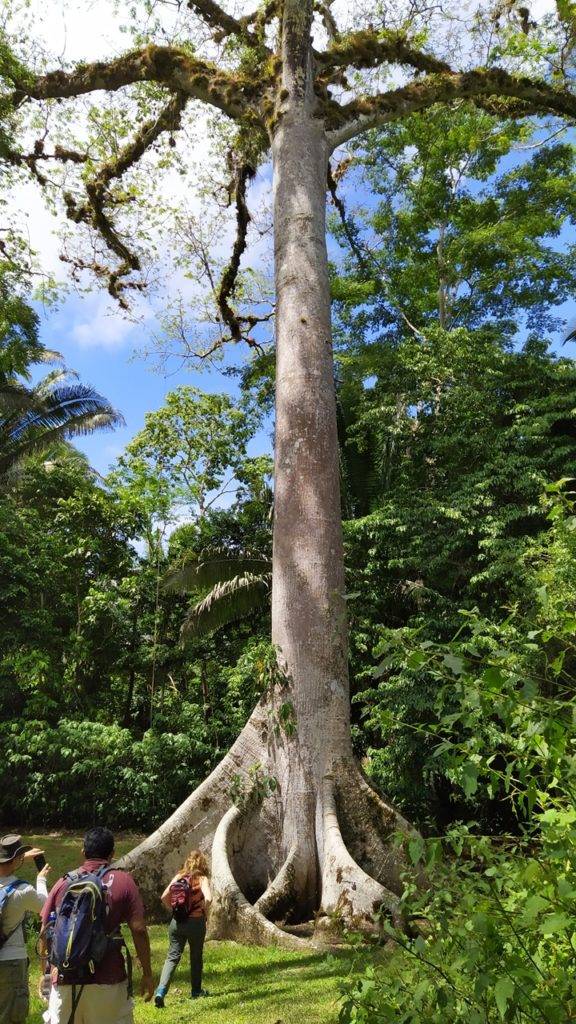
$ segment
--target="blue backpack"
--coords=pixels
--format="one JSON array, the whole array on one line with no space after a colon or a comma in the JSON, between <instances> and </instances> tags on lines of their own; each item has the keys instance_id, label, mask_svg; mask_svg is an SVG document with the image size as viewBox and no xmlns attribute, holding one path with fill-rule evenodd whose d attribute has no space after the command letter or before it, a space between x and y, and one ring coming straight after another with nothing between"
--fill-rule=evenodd
<instances>
[{"instance_id":1,"label":"blue backpack","mask_svg":"<svg viewBox=\"0 0 576 1024\"><path fill-rule=\"evenodd\" d=\"M20 922L10 932L6 933L3 926L3 915L10 897L15 890L19 887L27 884L26 882L16 879L16 880L0 888L0 950L18 929L22 922Z\"/></svg>"},{"instance_id":2,"label":"blue backpack","mask_svg":"<svg viewBox=\"0 0 576 1024\"><path fill-rule=\"evenodd\" d=\"M105 956L114 940L107 932L107 919L109 908L103 884L103 877L110 869L108 864L91 873L79 871L71 872L65 876L66 883L48 939L50 946L49 961L58 971L59 977L64 984L71 979L76 982L94 973L95 967Z\"/></svg>"}]
</instances>

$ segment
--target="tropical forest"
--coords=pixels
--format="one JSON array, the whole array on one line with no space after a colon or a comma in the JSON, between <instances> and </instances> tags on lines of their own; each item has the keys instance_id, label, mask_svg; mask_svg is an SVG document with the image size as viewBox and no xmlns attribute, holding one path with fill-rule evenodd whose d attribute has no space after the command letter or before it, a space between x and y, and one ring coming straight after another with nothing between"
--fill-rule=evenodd
<instances>
[{"instance_id":1,"label":"tropical forest","mask_svg":"<svg viewBox=\"0 0 576 1024\"><path fill-rule=\"evenodd\" d=\"M576 1020L576 5L567 0L154 0L4 1L0 21L0 828L0 1001L0 1024L59 1024L54 991L37 994L46 921L28 914L29 1005L3 1017L4 924L1 893L15 837L49 861L48 889L89 857L88 837L105 828L116 836L114 865L138 886L152 947L151 973L133 930L147 1001L135 990L134 1016L94 1020L275 1024L409 1024L560 1024ZM207 864L205 989L187 991L187 950L170 991L163 972L171 885L192 850ZM24 859L22 878L36 886L32 862Z\"/></svg>"}]
</instances>

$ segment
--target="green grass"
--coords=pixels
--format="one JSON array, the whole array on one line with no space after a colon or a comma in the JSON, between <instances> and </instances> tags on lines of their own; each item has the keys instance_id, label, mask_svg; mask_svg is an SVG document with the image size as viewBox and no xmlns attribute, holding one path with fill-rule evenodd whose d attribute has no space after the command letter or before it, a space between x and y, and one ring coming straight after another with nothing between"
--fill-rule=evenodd
<instances>
[{"instance_id":1,"label":"green grass","mask_svg":"<svg viewBox=\"0 0 576 1024\"><path fill-rule=\"evenodd\" d=\"M51 832L53 833L23 834L23 841L27 844L43 849L47 860L52 869L48 881L49 887L61 876L68 871L78 867L83 862L82 847L82 835L66 832ZM143 837L139 835L122 833L116 836L116 855L120 856L132 849ZM27 861L19 871L18 876L33 882L36 877L36 870L33 861ZM9 834L6 829L4 834Z\"/></svg>"},{"instance_id":2,"label":"green grass","mask_svg":"<svg viewBox=\"0 0 576 1024\"><path fill-rule=\"evenodd\" d=\"M163 1012L144 1002L139 995L136 1000L135 1023L142 1024L154 1021L170 1024L196 1020L206 1024L335 1024L338 1018L338 984L351 968L352 953L339 953L328 958L315 954L292 953L272 948L247 947L228 942L207 942L205 947L203 983L211 995L205 999L193 1001L189 998L190 985L188 956L186 952L176 973ZM163 926L152 926L150 930L152 945L154 975L158 979L167 947L167 929ZM31 976L32 1010L27 1024L39 1024L43 1007L35 995L38 977L38 969L32 958Z\"/></svg>"},{"instance_id":3,"label":"green grass","mask_svg":"<svg viewBox=\"0 0 576 1024\"><path fill-rule=\"evenodd\" d=\"M321 954L293 953L273 948L247 947L228 942L207 942L205 949L203 983L210 993L210 997L192 1002L189 997L189 961L186 953L176 973L163 1012L136 997L135 1024L155 1021L170 1024L198 1021L204 1024L335 1024L338 1018L339 981L353 969L353 953L340 951L327 957ZM26 841L44 848L47 859L53 868L52 881L81 862L81 839L73 834L26 835ZM163 924L150 927L154 976L158 979L167 948L167 928ZM31 1011L27 1024L40 1024L44 1006L35 995L39 977L38 958L31 950ZM138 841L138 836L119 836L117 840L118 855L129 849ZM34 877L33 867L21 871L23 877ZM135 989L138 993L139 971L135 968Z\"/></svg>"}]
</instances>

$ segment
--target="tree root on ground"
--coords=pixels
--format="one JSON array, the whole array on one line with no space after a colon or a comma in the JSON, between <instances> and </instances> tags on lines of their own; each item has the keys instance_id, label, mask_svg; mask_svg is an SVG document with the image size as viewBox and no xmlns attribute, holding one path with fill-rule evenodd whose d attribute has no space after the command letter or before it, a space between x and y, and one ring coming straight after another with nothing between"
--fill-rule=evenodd
<instances>
[{"instance_id":1,"label":"tree root on ground","mask_svg":"<svg viewBox=\"0 0 576 1024\"><path fill-rule=\"evenodd\" d=\"M297 899L297 892L295 874L295 866L299 852L298 846L293 844L288 855L279 870L255 905L259 912L270 919L277 919L283 917Z\"/></svg>"},{"instance_id":2,"label":"tree root on ground","mask_svg":"<svg viewBox=\"0 0 576 1024\"><path fill-rule=\"evenodd\" d=\"M256 945L274 945L293 950L307 948L307 941L283 931L265 917L255 905L250 904L240 889L234 877L230 862L233 844L242 825L242 814L238 807L231 807L220 822L215 835L212 850L212 882L214 893L214 901L210 916L209 937L228 938Z\"/></svg>"},{"instance_id":3,"label":"tree root on ground","mask_svg":"<svg viewBox=\"0 0 576 1024\"><path fill-rule=\"evenodd\" d=\"M249 791L256 765L270 777L287 778L277 766L286 764L286 750L278 751L270 740L269 713L262 702L223 761L160 828L124 858L120 865L133 873L143 892L148 911L157 915L162 908L158 897L194 847L212 856L212 884L214 895L209 931L211 937L294 949L313 948L348 927L374 934L379 928L377 916L380 911L399 922L398 901L402 889L401 874L406 865L401 844L392 841L397 832L408 838L417 834L407 821L372 790L352 756L339 758L317 784L312 778L305 790L283 788L279 780L275 791L256 798ZM310 918L315 917L314 939L304 939L281 927L286 920L293 926ZM245 794L237 805L232 802L231 791L237 789Z\"/></svg>"},{"instance_id":4,"label":"tree root on ground","mask_svg":"<svg viewBox=\"0 0 576 1024\"><path fill-rule=\"evenodd\" d=\"M374 921L376 915L384 906L391 914L395 914L398 901L398 896L368 874L356 863L344 843L338 817L333 776L327 775L324 780L322 797L323 823L322 907L323 916L320 920L325 928L344 921L348 927L356 927L360 930L374 931L376 927Z\"/></svg>"}]
</instances>

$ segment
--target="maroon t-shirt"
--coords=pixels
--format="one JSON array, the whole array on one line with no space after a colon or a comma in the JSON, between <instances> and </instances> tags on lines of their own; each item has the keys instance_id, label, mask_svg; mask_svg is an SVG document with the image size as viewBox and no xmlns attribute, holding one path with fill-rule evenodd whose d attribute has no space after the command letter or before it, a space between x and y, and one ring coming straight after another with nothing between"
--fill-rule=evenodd
<instances>
[{"instance_id":1,"label":"maroon t-shirt","mask_svg":"<svg viewBox=\"0 0 576 1024\"><path fill-rule=\"evenodd\" d=\"M128 923L134 919L144 917L144 906L137 885L129 874L115 868L111 868L103 877L102 885L106 891L109 909L107 929L110 934L114 933L121 924ZM120 983L127 978L123 954L119 947L113 946L99 964L95 965L95 972L87 979L79 979L77 983L89 983L106 985ZM67 879L61 878L54 885L42 910L42 923L45 928L52 911L59 907ZM107 862L105 860L86 860L78 870L87 872L95 872ZM73 978L66 983L73 984Z\"/></svg>"}]
</instances>

